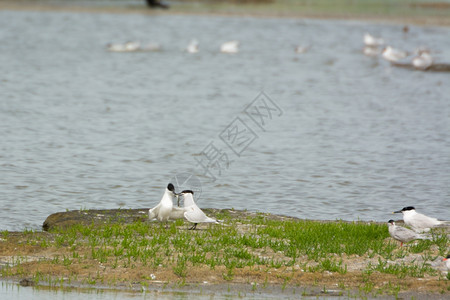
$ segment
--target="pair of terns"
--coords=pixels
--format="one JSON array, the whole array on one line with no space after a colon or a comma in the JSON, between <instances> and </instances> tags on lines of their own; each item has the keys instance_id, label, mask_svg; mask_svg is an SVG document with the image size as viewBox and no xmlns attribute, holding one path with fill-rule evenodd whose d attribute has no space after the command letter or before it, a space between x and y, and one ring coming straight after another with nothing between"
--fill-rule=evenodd
<instances>
[{"instance_id":1,"label":"pair of terns","mask_svg":"<svg viewBox=\"0 0 450 300\"><path fill-rule=\"evenodd\" d=\"M209 217L198 207L194 201L193 195L193 191L189 190L185 190L178 194L175 191L173 184L169 183L159 204L149 210L149 219L151 220L156 219L161 222L166 222L170 219L179 219L184 217L188 222L195 223L189 230L195 230L198 223L211 223L220 224L217 220ZM173 206L174 197L184 196L184 207Z\"/></svg>"},{"instance_id":2,"label":"pair of terns","mask_svg":"<svg viewBox=\"0 0 450 300\"><path fill-rule=\"evenodd\" d=\"M404 222L407 226L411 227L413 230L408 229L400 226L396 226L394 220L388 220L389 228L389 232L392 237L397 240L401 242L401 244L414 240L421 239L430 239L430 236L423 235L422 233L430 231L431 228L439 226L449 225L450 223L449 221L441 221L435 218L427 216L423 214L417 212L413 206L409 206L402 209L394 212L395 213L402 213Z\"/></svg>"},{"instance_id":3,"label":"pair of terns","mask_svg":"<svg viewBox=\"0 0 450 300\"><path fill-rule=\"evenodd\" d=\"M429 231L431 228L441 226L450 225L450 221L442 221L432 217L427 216L423 214L416 212L414 206L409 206L402 209L394 212L395 213L402 213L405 224L411 227L415 231L400 226L396 226L393 220L388 220L389 228L389 232L392 237L397 240L401 242L401 244L414 240L421 239L431 239L431 236L422 234L420 233ZM447 269L450 273L450 254L443 258Z\"/></svg>"}]
</instances>

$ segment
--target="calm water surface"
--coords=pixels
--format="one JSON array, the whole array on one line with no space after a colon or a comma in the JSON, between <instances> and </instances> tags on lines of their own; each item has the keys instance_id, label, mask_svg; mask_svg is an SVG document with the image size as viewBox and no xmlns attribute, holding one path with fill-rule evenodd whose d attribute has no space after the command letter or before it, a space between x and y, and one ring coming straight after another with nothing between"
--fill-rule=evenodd
<instances>
[{"instance_id":1,"label":"calm water surface","mask_svg":"<svg viewBox=\"0 0 450 300\"><path fill-rule=\"evenodd\" d=\"M179 291L167 291L168 289L162 288L156 289L151 287L149 290L136 292L122 291L115 291L100 289L72 289L64 290L55 288L37 287L23 287L7 282L0 282L0 295L1 299L16 300L24 299L43 300L53 299L74 300L92 300L127 299L184 300L194 299L205 300L215 299L220 300L226 300L239 298L242 299L253 299L257 300L266 299L292 299L293 295L302 299L317 299L317 296L311 296L318 293L321 299L326 300L333 299L333 300L346 298L334 296L335 291L329 290L330 296L320 292L312 292L310 297L302 294L309 291L300 287L299 288L275 293L270 293L270 286L267 294L266 291L248 291L243 287L241 292L234 290L221 292L215 291L207 291L208 287L197 286L191 287L192 291L187 288L183 292Z\"/></svg>"},{"instance_id":2,"label":"calm water surface","mask_svg":"<svg viewBox=\"0 0 450 300\"><path fill-rule=\"evenodd\" d=\"M53 212L84 208L138 208L154 206L160 199L166 185L176 173L198 170L196 157L211 142L227 154L231 163L214 182L207 177L200 176L203 190L199 202L200 207L233 208L289 215L302 218L388 221L392 217L391 212L411 204L424 213L450 220L450 75L446 73L430 73L393 68L383 61L362 56L362 35L367 31L382 36L394 46L410 50L422 45L434 49L437 61L450 63L450 28L411 26L409 35L402 34L402 26L339 21L192 16L172 16L0 11L0 17L0 131L1 135L0 150L0 230L39 229L46 217ZM263 132L241 112L263 89L283 109L284 115L271 119ZM259 137L238 157L220 140L219 135L238 115ZM152 53L110 53L105 50L106 43L132 41L162 43L163 51ZM233 39L241 40L241 52L235 56L217 53L220 43ZM194 56L182 51L192 37L200 40L200 52ZM307 54L296 54L293 49L298 44L313 45Z\"/></svg>"}]
</instances>

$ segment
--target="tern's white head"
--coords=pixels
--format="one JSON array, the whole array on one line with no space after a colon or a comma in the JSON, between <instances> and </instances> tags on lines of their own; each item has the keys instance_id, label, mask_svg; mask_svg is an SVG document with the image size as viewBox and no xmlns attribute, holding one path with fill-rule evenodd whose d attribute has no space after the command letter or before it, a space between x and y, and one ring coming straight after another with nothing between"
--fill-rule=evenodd
<instances>
[{"instance_id":1,"label":"tern's white head","mask_svg":"<svg viewBox=\"0 0 450 300\"><path fill-rule=\"evenodd\" d=\"M394 213L401 213L405 216L413 215L417 213L416 212L415 207L411 206L406 207L402 208L402 210L395 211Z\"/></svg>"},{"instance_id":2,"label":"tern's white head","mask_svg":"<svg viewBox=\"0 0 450 300\"><path fill-rule=\"evenodd\" d=\"M184 190L179 194L183 196L184 202L184 207L187 207L195 205L195 204L193 196L194 192L191 190Z\"/></svg>"},{"instance_id":3,"label":"tern's white head","mask_svg":"<svg viewBox=\"0 0 450 300\"><path fill-rule=\"evenodd\" d=\"M392 236L392 231L395 230L396 224L395 226L395 221L391 219L391 220L388 221L388 227L389 231L391 234Z\"/></svg>"}]
</instances>

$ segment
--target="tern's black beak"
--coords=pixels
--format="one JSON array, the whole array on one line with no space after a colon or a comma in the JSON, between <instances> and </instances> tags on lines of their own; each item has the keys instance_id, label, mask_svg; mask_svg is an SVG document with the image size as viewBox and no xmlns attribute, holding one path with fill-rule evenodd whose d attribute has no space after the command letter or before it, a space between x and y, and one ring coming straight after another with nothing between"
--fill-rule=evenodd
<instances>
[{"instance_id":1,"label":"tern's black beak","mask_svg":"<svg viewBox=\"0 0 450 300\"><path fill-rule=\"evenodd\" d=\"M402 213L402 210L397 210L399 211L395 211L392 213Z\"/></svg>"}]
</instances>

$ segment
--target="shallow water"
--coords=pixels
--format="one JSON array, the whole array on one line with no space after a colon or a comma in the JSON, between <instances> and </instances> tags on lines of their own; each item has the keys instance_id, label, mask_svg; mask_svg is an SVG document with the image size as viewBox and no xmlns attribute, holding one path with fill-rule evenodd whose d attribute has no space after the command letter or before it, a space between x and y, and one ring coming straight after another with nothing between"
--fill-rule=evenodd
<instances>
[{"instance_id":1,"label":"shallow water","mask_svg":"<svg viewBox=\"0 0 450 300\"><path fill-rule=\"evenodd\" d=\"M343 21L192 16L172 16L0 11L0 37L0 124L2 141L0 147L0 230L38 229L49 213L84 208L132 208L151 207L158 202L167 184L177 173L190 172L199 175L202 191L199 206L204 207L247 209L314 219L376 220L385 222L392 217L391 211L413 204L418 210L442 219L449 219L450 197L450 94L449 75L392 68L386 62L361 55L362 37L366 31L382 36L396 47L412 50L421 45L436 50L437 61L450 63L450 28L411 26L409 35L402 34L402 26ZM220 134L238 115L258 136L238 157L220 138ZM267 125L261 129L242 112L262 90L282 109L282 115L266 119ZM211 143L227 154L231 164L224 168L215 182L200 174L199 153ZM110 53L105 50L106 43L131 40L162 43L163 51L152 53ZM217 53L220 43L234 39L241 41L241 52L235 56ZM193 56L182 51L192 37L200 40L200 52ZM313 45L306 54L296 54L293 50L297 44Z\"/></svg>"},{"instance_id":2,"label":"shallow water","mask_svg":"<svg viewBox=\"0 0 450 300\"><path fill-rule=\"evenodd\" d=\"M145 299L168 300L185 300L193 298L203 300L213 299L224 300L239 298L244 299L292 299L293 295L302 299L317 299L318 295L324 300L331 299L340 299L345 297L337 296L344 293L338 290L329 290L325 293L321 291L315 291L302 287L284 289L281 291L271 291L271 287L265 287L255 291L250 291L247 286L239 285L233 286L229 286L227 290L221 290L209 285L202 286L202 285L185 286L182 291L177 291L155 286L144 288L140 291L136 291L114 290L98 288L74 288L24 287L3 280L0 284L0 298L9 300L22 299L45 300L55 298L67 300L84 299L82 300L125 299ZM347 295L353 292L347 291Z\"/></svg>"},{"instance_id":3,"label":"shallow water","mask_svg":"<svg viewBox=\"0 0 450 300\"><path fill-rule=\"evenodd\" d=\"M69 300L81 299L85 300L89 300L93 299L97 300L108 299L146 299L169 300L186 300L195 295L195 299L230 299L230 296L220 295L214 295L206 293L202 294L196 293L195 294L176 292L167 292L155 290L138 292L120 291L116 291L100 289L72 289L66 290L54 288L38 287L22 287L18 285L6 282L1 282L0 287L0 295L1 299L6 299L10 300L17 299L22 299L45 300L55 298ZM249 295L245 299L257 299Z\"/></svg>"},{"instance_id":4,"label":"shallow water","mask_svg":"<svg viewBox=\"0 0 450 300\"><path fill-rule=\"evenodd\" d=\"M155 294L149 295L138 293L120 292L122 293L100 290L88 290L76 292L70 292L62 290L30 287L22 287L18 285L1 281L0 288L0 295L1 299L7 299L11 300L16 299L26 299L43 300L55 298L69 300L82 299L89 300L94 299L98 300L105 299L159 299L161 300L166 299L187 299L180 296L179 297L160 294L160 297L155 297Z\"/></svg>"}]
</instances>

